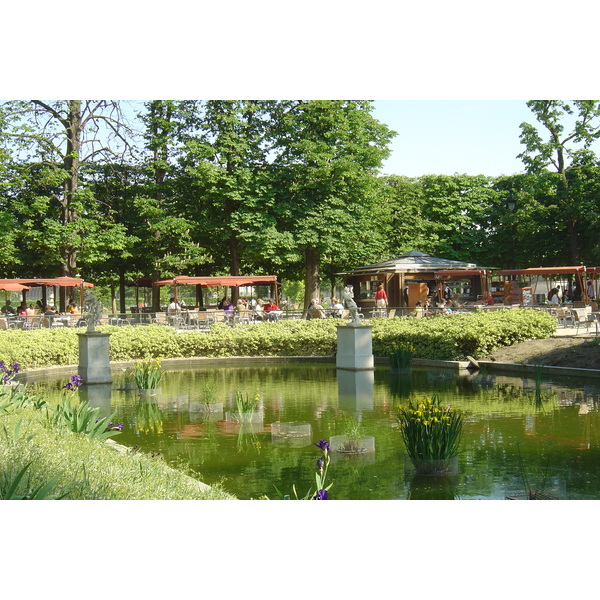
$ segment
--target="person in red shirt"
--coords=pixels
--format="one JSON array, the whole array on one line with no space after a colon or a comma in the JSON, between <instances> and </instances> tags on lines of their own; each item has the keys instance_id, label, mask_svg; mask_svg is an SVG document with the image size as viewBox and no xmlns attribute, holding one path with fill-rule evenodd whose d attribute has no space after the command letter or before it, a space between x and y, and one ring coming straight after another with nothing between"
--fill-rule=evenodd
<instances>
[{"instance_id":1,"label":"person in red shirt","mask_svg":"<svg viewBox=\"0 0 600 600\"><path fill-rule=\"evenodd\" d=\"M386 308L388 302L387 295L384 289L382 284L378 284L378 289L375 296L375 303L377 308Z\"/></svg>"},{"instance_id":2,"label":"person in red shirt","mask_svg":"<svg viewBox=\"0 0 600 600\"><path fill-rule=\"evenodd\" d=\"M484 301L486 304L491 306L495 304L495 302L491 294L488 294L487 297L484 298Z\"/></svg>"},{"instance_id":3,"label":"person in red shirt","mask_svg":"<svg viewBox=\"0 0 600 600\"><path fill-rule=\"evenodd\" d=\"M263 311L269 321L278 322L278 318L280 313L280 309L279 308L272 299L269 299L267 303L263 307Z\"/></svg>"}]
</instances>

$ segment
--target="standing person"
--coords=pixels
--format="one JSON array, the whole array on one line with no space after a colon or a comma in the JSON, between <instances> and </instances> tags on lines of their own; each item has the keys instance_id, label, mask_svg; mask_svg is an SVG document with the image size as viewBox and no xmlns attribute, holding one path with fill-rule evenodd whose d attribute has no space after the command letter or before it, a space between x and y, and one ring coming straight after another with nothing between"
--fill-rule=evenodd
<instances>
[{"instance_id":1,"label":"standing person","mask_svg":"<svg viewBox=\"0 0 600 600\"><path fill-rule=\"evenodd\" d=\"M387 308L388 302L387 295L382 284L380 283L377 290L375 297L375 303L377 308Z\"/></svg>"},{"instance_id":2,"label":"standing person","mask_svg":"<svg viewBox=\"0 0 600 600\"><path fill-rule=\"evenodd\" d=\"M587 285L587 294L588 298L590 301L595 299L594 287L591 281L589 281Z\"/></svg>"}]
</instances>

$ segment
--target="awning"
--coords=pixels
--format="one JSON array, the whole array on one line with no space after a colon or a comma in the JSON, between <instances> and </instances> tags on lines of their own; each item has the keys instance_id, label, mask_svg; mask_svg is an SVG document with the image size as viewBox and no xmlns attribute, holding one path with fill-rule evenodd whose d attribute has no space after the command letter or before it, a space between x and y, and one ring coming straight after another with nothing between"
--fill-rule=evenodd
<instances>
[{"instance_id":1,"label":"awning","mask_svg":"<svg viewBox=\"0 0 600 600\"><path fill-rule=\"evenodd\" d=\"M510 269L498 271L497 275L538 275L561 274L583 273L587 270L585 266L564 266L562 267L544 267L520 269Z\"/></svg>"},{"instance_id":2,"label":"awning","mask_svg":"<svg viewBox=\"0 0 600 600\"><path fill-rule=\"evenodd\" d=\"M435 277L448 278L469 278L477 276L486 276L491 272L485 269L453 269L455 270L450 269L446 270L441 270L434 273Z\"/></svg>"},{"instance_id":3,"label":"awning","mask_svg":"<svg viewBox=\"0 0 600 600\"><path fill-rule=\"evenodd\" d=\"M23 291L23 290L27 291L31 288L29 286L23 285L11 279L0 279L0 290L3 291Z\"/></svg>"},{"instance_id":4,"label":"awning","mask_svg":"<svg viewBox=\"0 0 600 600\"><path fill-rule=\"evenodd\" d=\"M58 277L54 278L48 278L16 279L15 281L23 285L34 286L49 286L72 287L82 287L80 286L91 288L95 286L92 283L86 282L83 279L71 277Z\"/></svg>"},{"instance_id":5,"label":"awning","mask_svg":"<svg viewBox=\"0 0 600 600\"><path fill-rule=\"evenodd\" d=\"M166 285L199 285L205 287L237 287L257 285L272 285L277 283L277 277L268 275L270 276L227 276L205 277L178 276L168 279L153 282L153 285L161 286Z\"/></svg>"}]
</instances>

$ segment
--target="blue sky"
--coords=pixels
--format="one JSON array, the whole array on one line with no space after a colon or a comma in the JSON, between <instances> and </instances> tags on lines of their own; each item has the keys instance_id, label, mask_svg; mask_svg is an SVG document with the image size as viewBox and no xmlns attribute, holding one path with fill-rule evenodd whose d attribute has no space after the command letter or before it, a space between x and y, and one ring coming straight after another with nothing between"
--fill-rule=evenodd
<instances>
[{"instance_id":1,"label":"blue sky","mask_svg":"<svg viewBox=\"0 0 600 600\"><path fill-rule=\"evenodd\" d=\"M415 177L426 174L444 174L451 175L455 173L474 175L482 174L490 176L510 175L524 170L521 160L515 157L523 150L519 138L519 125L524 121L535 123L534 114L527 108L525 100L384 100L375 102L374 116L398 133L391 144L392 154L383 167L383 173Z\"/></svg>"}]
</instances>

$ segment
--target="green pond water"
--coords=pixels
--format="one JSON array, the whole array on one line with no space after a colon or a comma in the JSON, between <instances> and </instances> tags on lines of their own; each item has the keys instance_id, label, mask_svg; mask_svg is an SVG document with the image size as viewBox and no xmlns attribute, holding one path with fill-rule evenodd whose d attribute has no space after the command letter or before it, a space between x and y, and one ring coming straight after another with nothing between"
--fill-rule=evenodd
<instances>
[{"instance_id":1,"label":"green pond water","mask_svg":"<svg viewBox=\"0 0 600 600\"><path fill-rule=\"evenodd\" d=\"M344 434L350 423L359 424L364 435L374 437L374 451L355 454L333 452L329 473L331 499L488 499L523 498L527 488L561 499L600 499L600 451L599 382L581 379L544 379L540 390L533 379L486 374L460 375L450 371L413 369L411 373L393 374L386 367L359 373L337 370L331 365L304 363L263 366L206 366L167 371L157 397L141 397L125 372L114 373L112 386L86 386L78 393L125 425L115 442L159 455L171 465L186 464L207 484L221 482L226 490L241 499L277 496L274 485L284 493L291 493L294 485L301 496L315 486L315 468L320 452L313 442ZM411 474L396 419L396 406L408 398L429 396L437 393L444 403L466 412L457 473L445 476L418 476ZM263 408L255 423L241 424L226 419L236 410L235 393L240 390L251 397L258 391ZM58 396L68 377L32 384ZM201 412L211 387L224 407L213 412ZM292 435L275 437L278 428L284 430L290 424Z\"/></svg>"}]
</instances>

